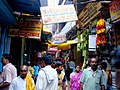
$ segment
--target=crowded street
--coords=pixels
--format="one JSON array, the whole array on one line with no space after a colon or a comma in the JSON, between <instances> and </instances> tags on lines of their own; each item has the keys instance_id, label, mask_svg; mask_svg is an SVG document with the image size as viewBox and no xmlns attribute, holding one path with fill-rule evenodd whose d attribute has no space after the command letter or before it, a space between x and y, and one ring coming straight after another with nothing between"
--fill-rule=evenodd
<instances>
[{"instance_id":1,"label":"crowded street","mask_svg":"<svg viewBox=\"0 0 120 90\"><path fill-rule=\"evenodd\" d=\"M0 0L0 90L120 90L120 0Z\"/></svg>"}]
</instances>

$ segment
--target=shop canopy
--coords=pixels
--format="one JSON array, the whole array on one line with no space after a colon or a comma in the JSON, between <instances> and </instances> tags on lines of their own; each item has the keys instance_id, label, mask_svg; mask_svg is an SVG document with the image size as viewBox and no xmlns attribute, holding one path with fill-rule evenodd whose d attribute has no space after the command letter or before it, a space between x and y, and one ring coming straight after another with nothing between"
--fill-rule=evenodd
<instances>
[{"instance_id":1,"label":"shop canopy","mask_svg":"<svg viewBox=\"0 0 120 90\"><path fill-rule=\"evenodd\" d=\"M12 25L16 25L17 21L13 14L13 11L12 10L6 1L7 0L0 0L0 23L11 24Z\"/></svg>"},{"instance_id":2,"label":"shop canopy","mask_svg":"<svg viewBox=\"0 0 120 90\"><path fill-rule=\"evenodd\" d=\"M71 48L71 44L77 44L78 42L73 40L69 40L66 42L58 45L57 48L61 50L67 50Z\"/></svg>"}]
</instances>

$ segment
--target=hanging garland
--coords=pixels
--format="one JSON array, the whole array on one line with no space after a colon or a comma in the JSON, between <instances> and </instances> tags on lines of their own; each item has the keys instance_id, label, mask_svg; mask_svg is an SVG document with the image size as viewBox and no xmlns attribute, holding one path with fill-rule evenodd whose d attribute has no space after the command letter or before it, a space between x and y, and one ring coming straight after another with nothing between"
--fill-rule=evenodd
<instances>
[{"instance_id":1,"label":"hanging garland","mask_svg":"<svg viewBox=\"0 0 120 90\"><path fill-rule=\"evenodd\" d=\"M103 18L99 18L101 19L97 22L96 29L97 36L96 43L97 46L102 45L104 45L106 42L106 38L105 34L106 34L105 24L105 20Z\"/></svg>"}]
</instances>

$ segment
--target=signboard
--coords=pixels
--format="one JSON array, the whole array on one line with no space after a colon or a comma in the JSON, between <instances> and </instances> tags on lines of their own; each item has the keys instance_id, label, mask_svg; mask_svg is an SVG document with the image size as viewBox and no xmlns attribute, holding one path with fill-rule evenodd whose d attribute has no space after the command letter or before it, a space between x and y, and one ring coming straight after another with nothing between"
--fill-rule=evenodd
<instances>
[{"instance_id":1,"label":"signboard","mask_svg":"<svg viewBox=\"0 0 120 90\"><path fill-rule=\"evenodd\" d=\"M86 25L94 18L100 13L100 10L102 6L99 2L91 2L93 3L88 3L81 12L78 17L80 22L80 26L84 27Z\"/></svg>"},{"instance_id":2,"label":"signboard","mask_svg":"<svg viewBox=\"0 0 120 90\"><path fill-rule=\"evenodd\" d=\"M40 39L41 35L41 31L42 23L40 20L40 19L31 18L27 17L23 17L22 19L21 17L18 23L18 26L11 26L9 30L9 36L14 37L20 37L29 38Z\"/></svg>"},{"instance_id":3,"label":"signboard","mask_svg":"<svg viewBox=\"0 0 120 90\"><path fill-rule=\"evenodd\" d=\"M119 19L120 19L120 0L114 0L109 4L109 8L112 21Z\"/></svg>"},{"instance_id":4,"label":"signboard","mask_svg":"<svg viewBox=\"0 0 120 90\"><path fill-rule=\"evenodd\" d=\"M41 12L43 23L43 24L47 24L56 23L65 22L78 20L76 12L73 4L68 4L70 5L65 5L51 6L41 7L40 10L41 8Z\"/></svg>"},{"instance_id":5,"label":"signboard","mask_svg":"<svg viewBox=\"0 0 120 90\"><path fill-rule=\"evenodd\" d=\"M96 51L96 35L89 35L89 51Z\"/></svg>"},{"instance_id":6,"label":"signboard","mask_svg":"<svg viewBox=\"0 0 120 90\"><path fill-rule=\"evenodd\" d=\"M41 34L40 30L33 30L35 31L28 29L30 30L26 30L14 29L10 29L9 32L9 36L14 37L20 37L29 38L40 39L41 35Z\"/></svg>"},{"instance_id":7,"label":"signboard","mask_svg":"<svg viewBox=\"0 0 120 90\"><path fill-rule=\"evenodd\" d=\"M52 41L54 44L58 44L62 43L66 41L66 34L61 34L63 35L54 35L52 39Z\"/></svg>"}]
</instances>

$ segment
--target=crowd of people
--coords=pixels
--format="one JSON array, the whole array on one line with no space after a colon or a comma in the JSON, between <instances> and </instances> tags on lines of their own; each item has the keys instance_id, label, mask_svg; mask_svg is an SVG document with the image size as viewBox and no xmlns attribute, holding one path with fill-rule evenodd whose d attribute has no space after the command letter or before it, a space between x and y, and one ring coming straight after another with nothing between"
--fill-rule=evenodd
<instances>
[{"instance_id":1,"label":"crowd of people","mask_svg":"<svg viewBox=\"0 0 120 90\"><path fill-rule=\"evenodd\" d=\"M20 75L17 75L17 70L15 66L11 63L12 57L10 54L3 54L2 57L2 61L4 65L2 75L1 73L0 80L0 90L112 90L112 76L110 70L107 70L107 63L105 62L101 62L101 63L98 67L98 60L95 58L91 58L90 62L89 60L89 64L83 71L82 69L82 65L77 64L76 65L74 61L67 58L66 59L64 63L60 60L55 60L54 63L50 55L51 54L45 54L42 58L38 58L38 59L35 65L33 66L30 65L30 62L27 63L29 64L23 65L20 68Z\"/></svg>"}]
</instances>

